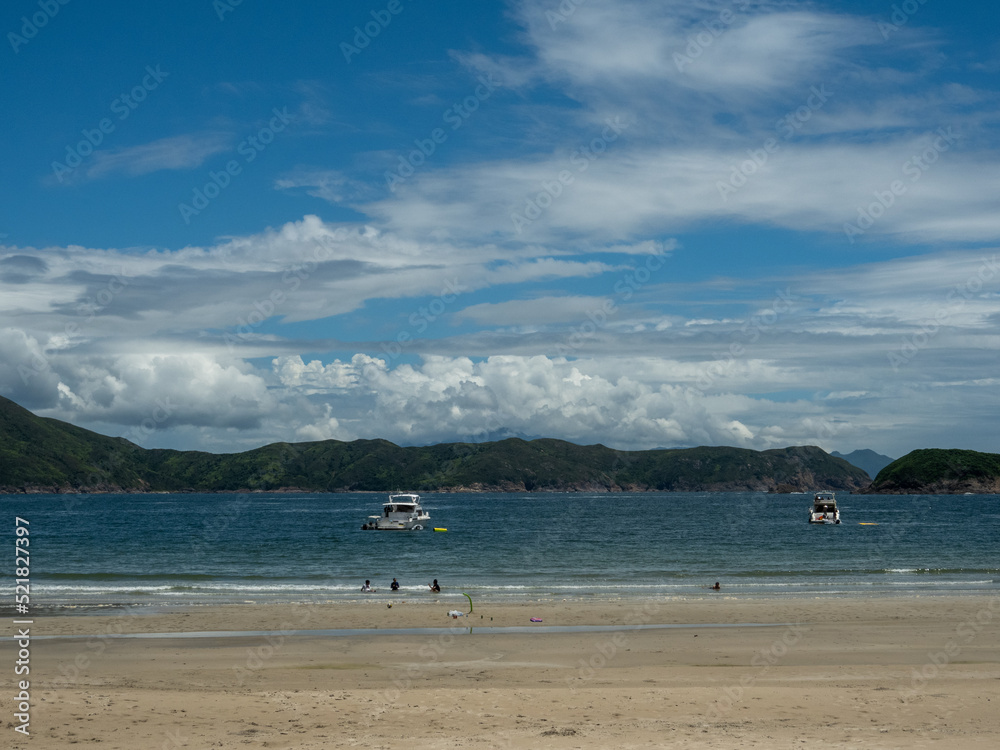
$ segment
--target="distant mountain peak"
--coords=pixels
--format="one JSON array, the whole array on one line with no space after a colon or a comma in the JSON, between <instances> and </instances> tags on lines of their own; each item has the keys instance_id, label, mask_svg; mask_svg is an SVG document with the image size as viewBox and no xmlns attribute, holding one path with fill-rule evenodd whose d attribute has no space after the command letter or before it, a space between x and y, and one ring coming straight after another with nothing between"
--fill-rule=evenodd
<instances>
[{"instance_id":1,"label":"distant mountain peak","mask_svg":"<svg viewBox=\"0 0 1000 750\"><path fill-rule=\"evenodd\" d=\"M845 460L852 465L865 471L873 480L881 470L895 460L890 457L876 452L870 449L857 449L848 454L842 454L833 450L830 455Z\"/></svg>"}]
</instances>

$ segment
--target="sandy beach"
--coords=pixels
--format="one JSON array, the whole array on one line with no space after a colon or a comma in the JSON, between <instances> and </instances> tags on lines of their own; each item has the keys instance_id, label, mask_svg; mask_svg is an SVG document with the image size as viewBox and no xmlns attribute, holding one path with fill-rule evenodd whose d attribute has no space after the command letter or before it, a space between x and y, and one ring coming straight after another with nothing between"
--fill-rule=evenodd
<instances>
[{"instance_id":1,"label":"sandy beach","mask_svg":"<svg viewBox=\"0 0 1000 750\"><path fill-rule=\"evenodd\" d=\"M754 747L991 748L1000 745L1000 596L739 600L721 593L704 599L602 602L477 603L471 615L453 620L447 610L468 610L466 599L447 596L415 603L377 594L368 601L309 606L251 605L33 618L30 663L30 740L15 731L9 708L4 719L5 746L61 749L77 743L112 748L458 748ZM16 643L2 642L4 704L14 704ZM210 637L112 638L123 633L213 633ZM597 632L553 632L562 626L611 625L622 629ZM296 634L294 630L371 629L357 635ZM476 633L484 627L531 628L530 632ZM378 633L397 628L442 628L417 634ZM629 626L660 624L683 627L634 629ZM225 631L264 631L253 635L234 635Z\"/></svg>"}]
</instances>

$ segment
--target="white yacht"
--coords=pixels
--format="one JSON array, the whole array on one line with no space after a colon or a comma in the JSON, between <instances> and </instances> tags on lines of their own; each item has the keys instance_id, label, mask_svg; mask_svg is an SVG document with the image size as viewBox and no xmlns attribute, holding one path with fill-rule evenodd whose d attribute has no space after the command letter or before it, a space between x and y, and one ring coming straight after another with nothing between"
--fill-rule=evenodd
<instances>
[{"instance_id":1,"label":"white yacht","mask_svg":"<svg viewBox=\"0 0 1000 750\"><path fill-rule=\"evenodd\" d=\"M362 526L362 530L422 530L430 519L429 515L421 508L419 495L410 493L390 494L388 501L384 503L382 515L369 516Z\"/></svg>"},{"instance_id":2,"label":"white yacht","mask_svg":"<svg viewBox=\"0 0 1000 750\"><path fill-rule=\"evenodd\" d=\"M809 523L828 524L840 524L841 522L839 510L836 503L835 493L830 491L821 491L814 494L813 504L809 516Z\"/></svg>"}]
</instances>

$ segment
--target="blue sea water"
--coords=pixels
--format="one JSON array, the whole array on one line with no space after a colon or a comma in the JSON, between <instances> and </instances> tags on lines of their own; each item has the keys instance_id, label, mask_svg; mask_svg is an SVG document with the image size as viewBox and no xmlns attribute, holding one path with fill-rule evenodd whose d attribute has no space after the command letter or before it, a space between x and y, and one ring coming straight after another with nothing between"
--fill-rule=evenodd
<instances>
[{"instance_id":1,"label":"blue sea water","mask_svg":"<svg viewBox=\"0 0 1000 750\"><path fill-rule=\"evenodd\" d=\"M386 496L372 493L306 494L0 495L13 547L15 515L30 521L31 607L80 608L133 605L188 605L253 602L318 602L372 598L358 589L369 578L387 600L464 599L462 591L479 601L588 600L720 596L705 587L720 580L723 595L743 597L866 596L994 593L1000 589L1000 496L838 496L843 522L839 526L807 524L810 496L754 493L522 494L425 494L422 501L434 525L448 531L380 532L360 530L366 516L378 513ZM426 584L439 578L444 595L431 595ZM394 576L402 583L401 591L390 595L389 584Z\"/></svg>"}]
</instances>

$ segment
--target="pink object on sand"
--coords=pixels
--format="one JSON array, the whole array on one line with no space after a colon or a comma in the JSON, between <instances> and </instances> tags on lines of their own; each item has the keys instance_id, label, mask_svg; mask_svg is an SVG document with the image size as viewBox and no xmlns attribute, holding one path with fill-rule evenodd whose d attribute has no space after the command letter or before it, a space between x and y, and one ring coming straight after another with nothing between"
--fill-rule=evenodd
<instances>
[{"instance_id":1,"label":"pink object on sand","mask_svg":"<svg viewBox=\"0 0 1000 750\"><path fill-rule=\"evenodd\" d=\"M529 619L532 622L542 622L542 619L533 617Z\"/></svg>"}]
</instances>

